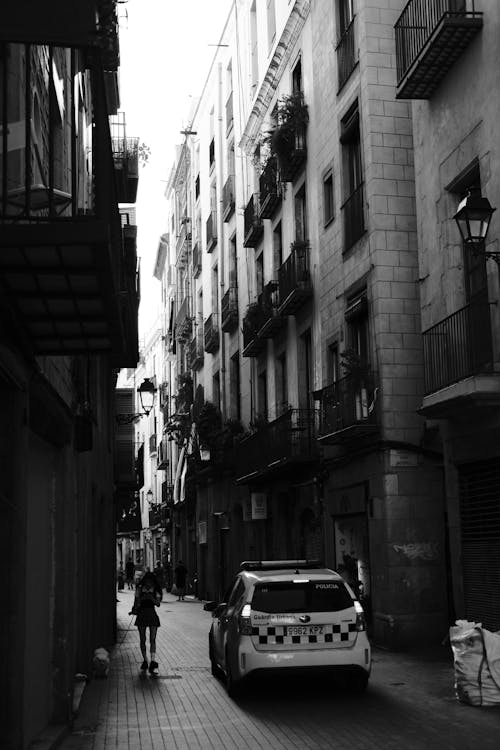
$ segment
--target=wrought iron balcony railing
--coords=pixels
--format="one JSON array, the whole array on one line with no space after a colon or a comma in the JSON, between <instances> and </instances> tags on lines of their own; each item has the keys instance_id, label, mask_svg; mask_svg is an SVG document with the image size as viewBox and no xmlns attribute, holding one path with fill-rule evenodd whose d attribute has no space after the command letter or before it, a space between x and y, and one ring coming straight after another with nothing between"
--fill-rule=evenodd
<instances>
[{"instance_id":1,"label":"wrought iron balcony railing","mask_svg":"<svg viewBox=\"0 0 500 750\"><path fill-rule=\"evenodd\" d=\"M263 291L258 298L258 303L262 312L261 324L257 334L261 338L272 338L287 324L287 318L279 313L279 286L277 281L273 280L266 284Z\"/></svg>"},{"instance_id":2,"label":"wrought iron balcony railing","mask_svg":"<svg viewBox=\"0 0 500 750\"><path fill-rule=\"evenodd\" d=\"M467 305L430 328L423 333L425 395L433 393L468 377L493 370L493 356L490 306L486 301Z\"/></svg>"},{"instance_id":3,"label":"wrought iron balcony railing","mask_svg":"<svg viewBox=\"0 0 500 750\"><path fill-rule=\"evenodd\" d=\"M251 197L244 211L244 240L243 245L246 247L256 247L263 235L264 228L262 220L259 215L259 197L258 193L254 193Z\"/></svg>"},{"instance_id":4,"label":"wrought iron balcony railing","mask_svg":"<svg viewBox=\"0 0 500 750\"><path fill-rule=\"evenodd\" d=\"M341 207L343 217L344 239L344 251L350 249L361 237L365 233L364 212L364 184L360 183L346 200Z\"/></svg>"},{"instance_id":5,"label":"wrought iron balcony railing","mask_svg":"<svg viewBox=\"0 0 500 750\"><path fill-rule=\"evenodd\" d=\"M318 412L313 409L296 409L290 408L276 419L264 425L253 434L241 441L237 447L237 474L240 481L246 478L250 479L257 474L262 475L285 468L289 470L294 466L300 465L317 459L319 455L319 446L316 438L317 430Z\"/></svg>"},{"instance_id":6,"label":"wrought iron balcony railing","mask_svg":"<svg viewBox=\"0 0 500 750\"><path fill-rule=\"evenodd\" d=\"M272 155L269 158L259 178L260 200L260 210L259 214L262 219L271 218L282 201L282 185L279 179L278 165L276 156Z\"/></svg>"},{"instance_id":7,"label":"wrought iron balcony railing","mask_svg":"<svg viewBox=\"0 0 500 750\"><path fill-rule=\"evenodd\" d=\"M355 17L353 17L350 23L344 31L336 47L338 76L338 90L342 89L357 64L357 47L355 41Z\"/></svg>"},{"instance_id":8,"label":"wrought iron balcony railing","mask_svg":"<svg viewBox=\"0 0 500 750\"><path fill-rule=\"evenodd\" d=\"M203 330L201 325L197 325L195 334L188 345L187 360L188 368L192 370L197 370L203 365L204 359L204 347Z\"/></svg>"},{"instance_id":9,"label":"wrought iron balcony railing","mask_svg":"<svg viewBox=\"0 0 500 750\"><path fill-rule=\"evenodd\" d=\"M219 336L218 317L217 313L213 313L205 320L204 327L204 348L207 353L215 353L219 348Z\"/></svg>"},{"instance_id":10,"label":"wrought iron balcony railing","mask_svg":"<svg viewBox=\"0 0 500 750\"><path fill-rule=\"evenodd\" d=\"M312 286L309 259L309 244L304 241L295 241L292 245L291 253L278 270L279 300L279 311L281 315L290 315L296 312L312 294Z\"/></svg>"},{"instance_id":11,"label":"wrought iron balcony railing","mask_svg":"<svg viewBox=\"0 0 500 750\"><path fill-rule=\"evenodd\" d=\"M416 99L429 99L439 84L482 26L482 13L475 10L475 0L409 0L395 24L397 78L397 98Z\"/></svg>"},{"instance_id":12,"label":"wrought iron balcony railing","mask_svg":"<svg viewBox=\"0 0 500 750\"><path fill-rule=\"evenodd\" d=\"M227 222L233 213L235 208L235 193L234 176L230 175L224 185L223 190L223 218L224 222Z\"/></svg>"},{"instance_id":13,"label":"wrought iron balcony railing","mask_svg":"<svg viewBox=\"0 0 500 750\"><path fill-rule=\"evenodd\" d=\"M180 340L186 339L190 336L192 329L191 304L189 295L187 295L183 298L176 317L176 338Z\"/></svg>"},{"instance_id":14,"label":"wrought iron balcony railing","mask_svg":"<svg viewBox=\"0 0 500 750\"><path fill-rule=\"evenodd\" d=\"M211 211L207 220L206 225L206 246L207 252L211 252L215 247L217 243L217 211Z\"/></svg>"},{"instance_id":15,"label":"wrought iron balcony railing","mask_svg":"<svg viewBox=\"0 0 500 750\"><path fill-rule=\"evenodd\" d=\"M202 254L200 244L201 243L197 242L193 245L192 256L192 265L193 277L197 278L201 272L202 268Z\"/></svg>"},{"instance_id":16,"label":"wrought iron balcony railing","mask_svg":"<svg viewBox=\"0 0 500 750\"><path fill-rule=\"evenodd\" d=\"M262 352L266 345L266 340L258 335L259 330L261 329L264 322L264 314L261 305L257 302L249 304L242 323L243 337L243 349L242 353L244 357L253 356L257 356Z\"/></svg>"},{"instance_id":17,"label":"wrought iron balcony railing","mask_svg":"<svg viewBox=\"0 0 500 750\"><path fill-rule=\"evenodd\" d=\"M376 380L373 372L366 368L354 374L350 374L327 386L320 391L319 399L320 403L320 423L318 439L322 442L331 443L340 442L346 437L359 437L364 434L372 432L378 429L378 414L376 406L377 397Z\"/></svg>"},{"instance_id":18,"label":"wrought iron balcony railing","mask_svg":"<svg viewBox=\"0 0 500 750\"><path fill-rule=\"evenodd\" d=\"M224 332L231 332L236 329L238 322L238 303L237 286L230 286L223 295L221 302L221 327Z\"/></svg>"}]
</instances>

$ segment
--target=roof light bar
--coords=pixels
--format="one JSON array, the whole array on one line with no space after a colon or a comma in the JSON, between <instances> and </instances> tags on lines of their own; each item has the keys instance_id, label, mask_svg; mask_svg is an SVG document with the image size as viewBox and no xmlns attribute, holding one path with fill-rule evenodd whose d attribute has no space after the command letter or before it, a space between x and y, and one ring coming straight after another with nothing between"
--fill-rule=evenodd
<instances>
[{"instance_id":1,"label":"roof light bar","mask_svg":"<svg viewBox=\"0 0 500 750\"><path fill-rule=\"evenodd\" d=\"M284 560L272 560L244 561L240 563L240 570L247 570L245 571L258 570L287 569L309 569L322 567L322 562L318 559L301 559L293 560L288 559Z\"/></svg>"}]
</instances>

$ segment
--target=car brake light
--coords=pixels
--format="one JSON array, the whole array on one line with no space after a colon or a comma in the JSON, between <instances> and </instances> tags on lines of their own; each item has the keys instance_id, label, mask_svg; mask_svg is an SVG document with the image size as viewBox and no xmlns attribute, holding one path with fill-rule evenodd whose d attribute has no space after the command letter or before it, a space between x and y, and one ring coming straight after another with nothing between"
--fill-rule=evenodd
<instances>
[{"instance_id":1,"label":"car brake light","mask_svg":"<svg viewBox=\"0 0 500 750\"><path fill-rule=\"evenodd\" d=\"M356 615L356 631L361 632L366 630L366 622L365 617L363 612L358 612Z\"/></svg>"},{"instance_id":2,"label":"car brake light","mask_svg":"<svg viewBox=\"0 0 500 750\"><path fill-rule=\"evenodd\" d=\"M252 627L250 615L251 615L251 608L249 604L245 604L238 619L238 630L241 635L252 635Z\"/></svg>"}]
</instances>

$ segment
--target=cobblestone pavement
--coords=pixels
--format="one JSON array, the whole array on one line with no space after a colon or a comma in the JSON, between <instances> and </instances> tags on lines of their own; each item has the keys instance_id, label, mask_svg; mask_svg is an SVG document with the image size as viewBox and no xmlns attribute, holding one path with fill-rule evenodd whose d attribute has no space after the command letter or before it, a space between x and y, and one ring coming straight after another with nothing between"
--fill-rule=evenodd
<instances>
[{"instance_id":1,"label":"cobblestone pavement","mask_svg":"<svg viewBox=\"0 0 500 750\"><path fill-rule=\"evenodd\" d=\"M223 685L211 676L208 657L207 636L211 617L197 600L179 602L169 594L158 610L162 624L157 639L160 674L156 679L138 674L141 661L137 631L128 615L133 592L125 591L118 594L118 642L113 652L109 679L92 679L86 687L72 734L62 742L61 750L197 750L201 749L344 750L400 749L485 750L500 748L500 708L471 708L456 702L453 690L453 669L450 650L445 648L437 655L404 655L375 650L372 677L367 692L360 696L299 683L270 686L263 684L236 703L228 698Z\"/></svg>"}]
</instances>

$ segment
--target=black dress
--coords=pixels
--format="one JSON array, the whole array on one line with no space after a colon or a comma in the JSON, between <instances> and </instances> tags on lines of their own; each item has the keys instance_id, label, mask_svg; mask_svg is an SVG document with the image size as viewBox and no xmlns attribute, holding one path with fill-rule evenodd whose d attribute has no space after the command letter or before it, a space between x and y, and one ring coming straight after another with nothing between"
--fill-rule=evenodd
<instances>
[{"instance_id":1,"label":"black dress","mask_svg":"<svg viewBox=\"0 0 500 750\"><path fill-rule=\"evenodd\" d=\"M158 616L155 610L155 602L158 596L158 592L154 589L153 590L149 589L142 590L138 586L136 601L134 607L134 612L136 615L135 626L140 627L144 627L153 626L160 627L161 624ZM158 598L161 600L161 593Z\"/></svg>"}]
</instances>

